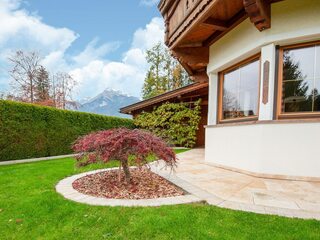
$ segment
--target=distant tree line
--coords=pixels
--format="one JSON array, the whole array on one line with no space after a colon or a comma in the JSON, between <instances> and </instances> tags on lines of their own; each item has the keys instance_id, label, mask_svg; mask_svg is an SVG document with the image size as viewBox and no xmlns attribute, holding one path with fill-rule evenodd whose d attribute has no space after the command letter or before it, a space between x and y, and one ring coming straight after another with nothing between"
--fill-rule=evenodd
<instances>
[{"instance_id":1,"label":"distant tree line","mask_svg":"<svg viewBox=\"0 0 320 240\"><path fill-rule=\"evenodd\" d=\"M20 50L12 54L8 59L11 65L10 71L12 91L0 94L0 98L4 99L49 106L65 110L68 105L75 105L75 103L72 99L72 92L76 83L76 82L71 75L65 72L50 73L41 63L42 59L38 53L34 51L29 52Z\"/></svg>"},{"instance_id":2,"label":"distant tree line","mask_svg":"<svg viewBox=\"0 0 320 240\"><path fill-rule=\"evenodd\" d=\"M76 108L76 104L72 99L72 95L76 82L71 75L65 72L50 73L41 63L42 59L40 55L34 51L27 51L19 50L10 55L8 59L11 65L10 71L12 91L8 93L0 93L0 99L4 99L55 107L61 109L65 109L69 106ZM150 66L146 74L142 91L142 96L144 100L172 90L188 85L192 82L187 73L176 59L171 56L169 50L160 42L146 52L146 59Z\"/></svg>"},{"instance_id":3,"label":"distant tree line","mask_svg":"<svg viewBox=\"0 0 320 240\"><path fill-rule=\"evenodd\" d=\"M143 87L142 94L143 99L147 99L158 95L187 85L193 81L189 77L187 72L185 71L177 60L171 56L169 50L160 42L146 52L146 59L150 66L148 71L146 75Z\"/></svg>"}]
</instances>

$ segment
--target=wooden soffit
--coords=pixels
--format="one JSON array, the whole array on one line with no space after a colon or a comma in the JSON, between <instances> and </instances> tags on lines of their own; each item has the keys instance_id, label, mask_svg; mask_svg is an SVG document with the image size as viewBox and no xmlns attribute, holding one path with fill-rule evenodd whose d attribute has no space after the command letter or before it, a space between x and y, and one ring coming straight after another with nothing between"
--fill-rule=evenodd
<instances>
[{"instance_id":1,"label":"wooden soffit","mask_svg":"<svg viewBox=\"0 0 320 240\"><path fill-rule=\"evenodd\" d=\"M280 0L163 0L158 5L159 9L165 20L165 43L170 49L172 53L180 62L195 81L203 81L204 79L204 73L209 60L209 47L214 43L239 24L246 19L250 17L250 20L260 32L271 27L271 4ZM206 80L209 76L205 76Z\"/></svg>"}]
</instances>

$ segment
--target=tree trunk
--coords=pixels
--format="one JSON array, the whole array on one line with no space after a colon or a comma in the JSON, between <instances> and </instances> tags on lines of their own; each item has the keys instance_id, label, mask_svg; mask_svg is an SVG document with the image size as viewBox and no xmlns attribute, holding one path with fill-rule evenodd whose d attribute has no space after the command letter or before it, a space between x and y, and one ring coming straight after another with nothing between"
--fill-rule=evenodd
<instances>
[{"instance_id":1,"label":"tree trunk","mask_svg":"<svg viewBox=\"0 0 320 240\"><path fill-rule=\"evenodd\" d=\"M30 99L32 104L34 101L34 96L33 87L34 89L33 82L33 77L31 73L29 73L30 85Z\"/></svg>"},{"instance_id":2,"label":"tree trunk","mask_svg":"<svg viewBox=\"0 0 320 240\"><path fill-rule=\"evenodd\" d=\"M122 167L125 175L125 179L128 184L131 182L131 177L129 168L128 163L127 161L123 162L122 163Z\"/></svg>"},{"instance_id":3,"label":"tree trunk","mask_svg":"<svg viewBox=\"0 0 320 240\"><path fill-rule=\"evenodd\" d=\"M120 162L119 168L118 172L119 170L118 175L118 181L121 182L121 169L122 163Z\"/></svg>"}]
</instances>

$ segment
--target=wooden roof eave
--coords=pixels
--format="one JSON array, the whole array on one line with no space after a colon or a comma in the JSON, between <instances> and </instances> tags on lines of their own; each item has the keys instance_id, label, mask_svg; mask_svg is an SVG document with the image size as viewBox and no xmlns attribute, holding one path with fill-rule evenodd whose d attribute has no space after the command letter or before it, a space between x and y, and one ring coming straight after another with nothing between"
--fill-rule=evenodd
<instances>
[{"instance_id":1,"label":"wooden roof eave","mask_svg":"<svg viewBox=\"0 0 320 240\"><path fill-rule=\"evenodd\" d=\"M258 30L262 31L271 27L271 4L282 0L241 0L243 4L242 9L238 8L228 20L222 20L213 16L212 15L217 7L225 1L231 1L229 0L206 0L196 1L194 6L187 13L181 22L179 22L175 28L169 31L169 24L171 16L176 10L179 0L162 0L159 4L159 8L165 20L166 28L166 43L172 53L179 61L187 71L193 80L199 82L208 81L208 76L204 75L208 61L209 47L246 19L249 18ZM216 30L208 37L192 42L184 41L200 26L209 26Z\"/></svg>"},{"instance_id":2,"label":"wooden roof eave","mask_svg":"<svg viewBox=\"0 0 320 240\"><path fill-rule=\"evenodd\" d=\"M279 2L284 0L243 0L243 9L225 23L217 25L219 31L215 34L219 35L219 33L223 35L235 27L244 20L249 17L251 22L252 22L260 32L271 27L271 18L270 9L271 3ZM167 31L166 34L167 34L166 38L169 40L167 44L170 49L174 49L178 47L186 36L201 24L207 24L212 25L212 19L210 22L210 16L215 6L218 2L224 0L205 0L203 1L199 1L198 5L194 7L194 10L190 12L178 26L171 32ZM159 8L162 13L164 17L168 17L166 15L172 5L174 1L170 0L164 0L160 2L167 2L167 8ZM208 44L204 44L201 46L208 46Z\"/></svg>"},{"instance_id":3,"label":"wooden roof eave","mask_svg":"<svg viewBox=\"0 0 320 240\"><path fill-rule=\"evenodd\" d=\"M210 15L211 10L213 7L219 0L206 0L204 1L199 1L198 6L195 7L193 11L188 14L185 18L184 21L179 24L171 33L167 32L168 36L166 37L169 39L168 46L171 49L178 47L182 40L193 30L201 23L205 21Z\"/></svg>"},{"instance_id":4,"label":"wooden roof eave","mask_svg":"<svg viewBox=\"0 0 320 240\"><path fill-rule=\"evenodd\" d=\"M176 0L161 0L158 5L158 8L163 16L165 15L165 14L170 8L175 1L176 3Z\"/></svg>"},{"instance_id":5,"label":"wooden roof eave","mask_svg":"<svg viewBox=\"0 0 320 240\"><path fill-rule=\"evenodd\" d=\"M162 94L139 102L122 108L120 109L120 113L129 114L130 114L135 111L143 110L143 109L158 103L160 103L185 94L202 89L208 87L208 83L206 82L204 83L194 83L187 86L182 87Z\"/></svg>"}]
</instances>

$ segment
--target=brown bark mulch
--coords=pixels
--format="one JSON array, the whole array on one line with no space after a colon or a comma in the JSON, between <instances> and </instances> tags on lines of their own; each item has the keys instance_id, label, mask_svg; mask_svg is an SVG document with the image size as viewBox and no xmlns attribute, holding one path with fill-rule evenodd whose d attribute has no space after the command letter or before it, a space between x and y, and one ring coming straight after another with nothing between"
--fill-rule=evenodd
<instances>
[{"instance_id":1,"label":"brown bark mulch","mask_svg":"<svg viewBox=\"0 0 320 240\"><path fill-rule=\"evenodd\" d=\"M154 173L147 169L131 169L131 183L128 185L125 181L123 172L121 172L121 181L119 182L118 170L105 171L80 178L73 182L73 188L78 191L84 194L99 197L118 199L150 199L168 197L179 196L184 195L184 191L167 180Z\"/></svg>"}]
</instances>

